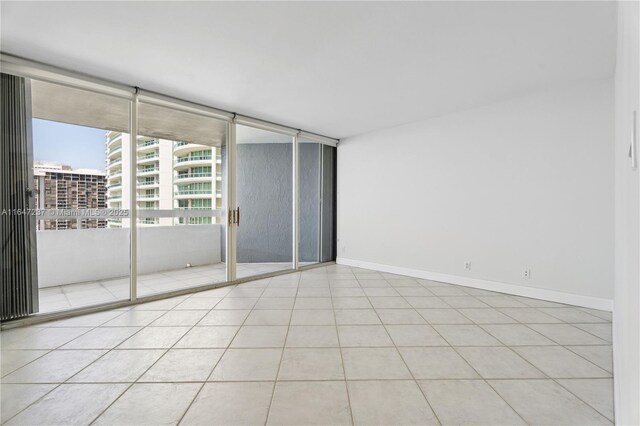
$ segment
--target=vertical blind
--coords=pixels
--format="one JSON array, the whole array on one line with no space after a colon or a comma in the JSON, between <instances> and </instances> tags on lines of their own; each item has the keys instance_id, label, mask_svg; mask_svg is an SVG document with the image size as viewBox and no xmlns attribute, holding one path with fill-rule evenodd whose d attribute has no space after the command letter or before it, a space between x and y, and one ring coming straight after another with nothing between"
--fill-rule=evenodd
<instances>
[{"instance_id":1,"label":"vertical blind","mask_svg":"<svg viewBox=\"0 0 640 426\"><path fill-rule=\"evenodd\" d=\"M2 73L1 81L0 107L1 111L0 170L0 220L1 266L1 310L0 315L2 321L23 317L37 311L38 303L35 220L35 216L28 213L35 206L32 190L33 173L31 169L32 160L30 96L27 81L23 78Z\"/></svg>"}]
</instances>

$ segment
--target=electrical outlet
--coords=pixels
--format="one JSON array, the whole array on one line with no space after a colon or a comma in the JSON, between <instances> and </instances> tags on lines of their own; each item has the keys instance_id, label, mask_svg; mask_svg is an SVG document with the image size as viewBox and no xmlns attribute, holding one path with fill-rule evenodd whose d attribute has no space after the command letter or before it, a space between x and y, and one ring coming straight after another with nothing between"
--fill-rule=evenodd
<instances>
[{"instance_id":1,"label":"electrical outlet","mask_svg":"<svg viewBox=\"0 0 640 426\"><path fill-rule=\"evenodd\" d=\"M523 278L526 279L531 279L531 269L529 268L525 268L523 271Z\"/></svg>"},{"instance_id":2,"label":"electrical outlet","mask_svg":"<svg viewBox=\"0 0 640 426\"><path fill-rule=\"evenodd\" d=\"M465 261L464 264L464 270L469 271L471 270L471 262L469 261Z\"/></svg>"}]
</instances>

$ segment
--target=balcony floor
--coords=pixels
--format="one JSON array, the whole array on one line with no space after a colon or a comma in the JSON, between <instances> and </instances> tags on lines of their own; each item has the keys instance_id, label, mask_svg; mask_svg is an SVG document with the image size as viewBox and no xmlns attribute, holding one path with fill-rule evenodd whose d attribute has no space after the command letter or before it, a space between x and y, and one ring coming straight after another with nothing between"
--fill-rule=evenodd
<instances>
[{"instance_id":1,"label":"balcony floor","mask_svg":"<svg viewBox=\"0 0 640 426\"><path fill-rule=\"evenodd\" d=\"M612 424L611 313L343 266L329 266L262 280L2 332L2 423L31 425L66 424L511 424Z\"/></svg>"},{"instance_id":2,"label":"balcony floor","mask_svg":"<svg viewBox=\"0 0 640 426\"><path fill-rule=\"evenodd\" d=\"M129 299L129 277L48 287L39 289L39 297L40 313L45 313L59 311ZM187 288L215 283L224 282L226 265L222 263L166 271L150 274L141 274L138 278L138 293L140 297ZM291 267L291 263L238 263L237 268L237 277L242 278L272 272L285 270Z\"/></svg>"}]
</instances>

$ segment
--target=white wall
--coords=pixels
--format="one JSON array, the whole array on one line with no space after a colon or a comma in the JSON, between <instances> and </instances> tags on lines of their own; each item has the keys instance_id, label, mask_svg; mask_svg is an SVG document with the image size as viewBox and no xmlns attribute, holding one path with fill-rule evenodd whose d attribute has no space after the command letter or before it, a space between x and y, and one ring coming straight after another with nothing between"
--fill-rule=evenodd
<instances>
[{"instance_id":1,"label":"white wall","mask_svg":"<svg viewBox=\"0 0 640 426\"><path fill-rule=\"evenodd\" d=\"M38 287L45 287L92 281L111 279L128 276L130 268L129 228L106 228L102 229L58 230L37 231L38 269ZM143 227L138 230L138 274L145 274L183 268L189 263L194 266L219 263L221 259L220 248L220 225L189 225L187 226L155 226Z\"/></svg>"},{"instance_id":2,"label":"white wall","mask_svg":"<svg viewBox=\"0 0 640 426\"><path fill-rule=\"evenodd\" d=\"M613 92L612 80L594 82L562 90L544 92L442 117L378 131L342 140L338 149L338 262L424 277L605 309L610 309L613 290L614 169L613 164ZM532 279L523 279L524 268L531 268ZM471 261L472 271L464 271L464 261Z\"/></svg>"},{"instance_id":3,"label":"white wall","mask_svg":"<svg viewBox=\"0 0 640 426\"><path fill-rule=\"evenodd\" d=\"M615 153L615 208L616 212L615 247L615 291L613 331L614 352L615 402L615 415L617 424L626 425L636 425L640 424L640 280L640 172L637 167L632 169L628 158L629 146L632 136L632 113L635 109L640 115L640 86L638 81L640 74L639 60L640 50L639 40L640 34L639 25L640 15L638 2L618 2L618 44L615 83L616 144ZM636 141L636 149L640 147ZM640 129L635 130L640 134Z\"/></svg>"}]
</instances>

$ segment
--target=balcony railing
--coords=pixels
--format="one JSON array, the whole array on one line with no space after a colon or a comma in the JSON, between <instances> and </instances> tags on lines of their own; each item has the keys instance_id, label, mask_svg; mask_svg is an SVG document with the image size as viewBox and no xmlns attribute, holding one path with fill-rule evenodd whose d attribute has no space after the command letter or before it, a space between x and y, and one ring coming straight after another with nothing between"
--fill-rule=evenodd
<instances>
[{"instance_id":1,"label":"balcony railing","mask_svg":"<svg viewBox=\"0 0 640 426\"><path fill-rule=\"evenodd\" d=\"M210 189L208 190L179 190L175 192L175 195L190 195L201 194L212 195L212 190Z\"/></svg>"},{"instance_id":2,"label":"balcony railing","mask_svg":"<svg viewBox=\"0 0 640 426\"><path fill-rule=\"evenodd\" d=\"M212 156L208 155L210 156L194 156L180 157L175 160L176 165L177 164L190 161L207 161L212 159Z\"/></svg>"},{"instance_id":3,"label":"balcony railing","mask_svg":"<svg viewBox=\"0 0 640 426\"><path fill-rule=\"evenodd\" d=\"M155 185L159 185L159 181L157 180L152 180L154 181L150 181L138 182L138 186L146 186Z\"/></svg>"},{"instance_id":4,"label":"balcony railing","mask_svg":"<svg viewBox=\"0 0 640 426\"><path fill-rule=\"evenodd\" d=\"M150 140L140 143L138 143L138 148L142 148L159 144L159 140L155 139L151 140Z\"/></svg>"},{"instance_id":5,"label":"balcony railing","mask_svg":"<svg viewBox=\"0 0 640 426\"><path fill-rule=\"evenodd\" d=\"M145 255L138 258L138 274L152 274L169 270L184 270L184 265L215 265L221 261L220 244L212 244L212 241L220 241L221 225L214 224L193 229L185 226L161 225L136 231L131 229L130 218L125 221L127 228L109 229L84 229L71 231L53 230L38 230L38 258L46 261L39 265L39 287L91 282L121 278L130 274L130 257L128 246L123 245L123 241L129 241L130 232L139 232L139 241L155 241L144 246ZM100 253L108 253L108 256L88 256L90 248L94 248L98 240ZM122 223L122 218L115 217L107 219L111 228ZM143 220L148 218L142 211L138 217ZM176 247L189 247L189 250L177 250ZM83 267L69 267L69 265L80 265Z\"/></svg>"},{"instance_id":6,"label":"balcony railing","mask_svg":"<svg viewBox=\"0 0 640 426\"><path fill-rule=\"evenodd\" d=\"M122 145L118 145L108 150L108 154L111 154L118 151L122 150Z\"/></svg>"},{"instance_id":7,"label":"balcony railing","mask_svg":"<svg viewBox=\"0 0 640 426\"><path fill-rule=\"evenodd\" d=\"M161 156L157 153L152 154L138 157L138 162L142 162L159 158Z\"/></svg>"},{"instance_id":8,"label":"balcony railing","mask_svg":"<svg viewBox=\"0 0 640 426\"><path fill-rule=\"evenodd\" d=\"M159 171L159 167L152 167L150 168L138 169L138 174L141 174L155 172Z\"/></svg>"},{"instance_id":9,"label":"balcony railing","mask_svg":"<svg viewBox=\"0 0 640 426\"><path fill-rule=\"evenodd\" d=\"M176 176L176 180L193 178L212 177L212 173L210 172L202 172L200 173L193 173L179 174Z\"/></svg>"},{"instance_id":10,"label":"balcony railing","mask_svg":"<svg viewBox=\"0 0 640 426\"><path fill-rule=\"evenodd\" d=\"M108 138L108 143L111 143L122 136L122 133L116 133L112 135Z\"/></svg>"}]
</instances>

